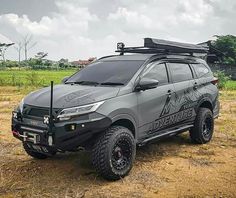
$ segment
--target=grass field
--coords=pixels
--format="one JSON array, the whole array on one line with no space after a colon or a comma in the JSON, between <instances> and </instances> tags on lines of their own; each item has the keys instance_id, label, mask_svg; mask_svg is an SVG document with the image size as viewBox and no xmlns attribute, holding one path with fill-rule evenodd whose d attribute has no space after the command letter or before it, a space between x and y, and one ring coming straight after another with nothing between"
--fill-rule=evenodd
<instances>
[{"instance_id":1,"label":"grass field","mask_svg":"<svg viewBox=\"0 0 236 198\"><path fill-rule=\"evenodd\" d=\"M236 81L228 80L230 81L227 81L225 85L225 89L230 90L236 90Z\"/></svg>"},{"instance_id":2,"label":"grass field","mask_svg":"<svg viewBox=\"0 0 236 198\"><path fill-rule=\"evenodd\" d=\"M18 70L20 71L14 70L0 70L0 86L4 86L8 85L13 86L40 86L38 87L44 86L48 86L52 80L56 83L56 84L61 82L61 81L64 77L69 76L77 71L78 70L72 69L70 70L57 70L59 71L54 70L50 71L51 70L35 70L37 71L31 70Z\"/></svg>"},{"instance_id":3,"label":"grass field","mask_svg":"<svg viewBox=\"0 0 236 198\"><path fill-rule=\"evenodd\" d=\"M63 78L67 76L69 76L77 71L76 69L71 69L69 70L57 70L59 71L54 70L50 71L51 70L0 70L0 86L32 86L37 87L48 86L50 83L50 81L54 81L55 84L60 83ZM236 81L231 80L226 82L225 87L226 90L236 90Z\"/></svg>"},{"instance_id":4,"label":"grass field","mask_svg":"<svg viewBox=\"0 0 236 198\"><path fill-rule=\"evenodd\" d=\"M136 197L184 197L188 198L199 197L236 197L236 104L236 81L227 81L224 89L220 91L220 95L221 109L219 119L216 120L213 140L209 144L201 145L197 145L191 144L188 133L185 133L138 149L135 164L129 176L117 182L107 182L97 175L91 164L91 154L87 152L65 153L61 153L52 158L42 161L33 159L24 152L21 142L11 136L11 112L19 103L21 99L31 91L36 90L43 86L48 86L51 80L59 84L64 77L72 74L77 70L49 71L24 71L0 71L0 197L6 198L15 197L22 197L31 198L46 197L50 198L59 197Z\"/></svg>"},{"instance_id":5,"label":"grass field","mask_svg":"<svg viewBox=\"0 0 236 198\"><path fill-rule=\"evenodd\" d=\"M192 144L187 133L172 137L138 149L134 166L130 174L122 180L114 182L108 182L99 177L91 164L91 154L85 151L70 153L60 153L53 157L45 160L35 160L28 156L23 150L21 142L11 136L11 112L24 96L32 89L38 89L34 87L0 86L0 197L7 198L37 198L41 197L50 198L68 198L97 197L106 198L115 197L134 197L138 198L175 197L193 198L208 197L225 197L230 198L236 197L236 99L236 91L224 90L220 92L221 109L220 116L216 121L213 139L210 143L202 145Z\"/></svg>"}]
</instances>

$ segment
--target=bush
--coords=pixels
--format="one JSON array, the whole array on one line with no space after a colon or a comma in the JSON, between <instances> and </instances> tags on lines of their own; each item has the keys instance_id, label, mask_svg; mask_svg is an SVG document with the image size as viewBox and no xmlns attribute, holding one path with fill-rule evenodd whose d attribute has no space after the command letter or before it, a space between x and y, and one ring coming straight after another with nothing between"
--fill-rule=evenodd
<instances>
[{"instance_id":1,"label":"bush","mask_svg":"<svg viewBox=\"0 0 236 198\"><path fill-rule=\"evenodd\" d=\"M226 75L223 71L216 71L215 73L214 71L214 76L218 78L219 82L218 83L218 87L221 89L225 88L227 81L231 80L230 79L230 76Z\"/></svg>"},{"instance_id":2,"label":"bush","mask_svg":"<svg viewBox=\"0 0 236 198\"><path fill-rule=\"evenodd\" d=\"M28 72L26 79L28 80L29 84L34 86L38 84L39 79L39 75L35 72L33 71L29 73Z\"/></svg>"}]
</instances>

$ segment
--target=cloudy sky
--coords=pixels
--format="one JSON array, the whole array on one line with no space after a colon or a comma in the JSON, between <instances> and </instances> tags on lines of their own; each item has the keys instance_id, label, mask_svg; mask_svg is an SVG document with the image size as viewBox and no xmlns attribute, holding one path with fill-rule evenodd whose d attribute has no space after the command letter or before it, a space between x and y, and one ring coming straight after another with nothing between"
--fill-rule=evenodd
<instances>
[{"instance_id":1,"label":"cloudy sky","mask_svg":"<svg viewBox=\"0 0 236 198\"><path fill-rule=\"evenodd\" d=\"M133 0L0 0L0 41L5 39L15 42L21 40L23 36L29 34L33 35L34 41L37 41L37 45L30 51L29 56L33 57L35 53L41 51L48 52L48 58L55 60L62 58L69 58L69 60L85 59L92 56L100 57L106 55L114 53L117 42L122 41L129 45L143 45L143 37L152 37L194 43L205 41L211 39L213 35L233 34L236 35L236 0ZM17 54L13 46L6 54L7 59L17 58Z\"/></svg>"}]
</instances>

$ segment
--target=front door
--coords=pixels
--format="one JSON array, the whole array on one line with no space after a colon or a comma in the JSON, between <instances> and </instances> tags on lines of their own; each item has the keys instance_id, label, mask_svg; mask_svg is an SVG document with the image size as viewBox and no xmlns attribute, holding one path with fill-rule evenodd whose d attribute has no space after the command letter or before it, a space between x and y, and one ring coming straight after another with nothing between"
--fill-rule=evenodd
<instances>
[{"instance_id":1,"label":"front door","mask_svg":"<svg viewBox=\"0 0 236 198\"><path fill-rule=\"evenodd\" d=\"M141 78L155 79L159 81L158 87L151 89L143 91L137 92L138 104L139 126L139 135L138 139L145 139L146 137L150 137L150 135L154 135L159 132L157 131L164 127L165 123L157 122L161 117L175 112L175 107L170 100L173 100L174 93L174 89L173 84L171 84L168 76L167 68L165 63L154 63L149 64L142 74Z\"/></svg>"}]
</instances>

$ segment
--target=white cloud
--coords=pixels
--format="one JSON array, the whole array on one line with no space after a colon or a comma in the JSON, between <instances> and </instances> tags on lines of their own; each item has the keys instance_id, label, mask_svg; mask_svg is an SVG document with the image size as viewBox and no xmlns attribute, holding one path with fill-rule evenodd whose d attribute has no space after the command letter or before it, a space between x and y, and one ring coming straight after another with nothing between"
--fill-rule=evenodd
<instances>
[{"instance_id":1,"label":"white cloud","mask_svg":"<svg viewBox=\"0 0 236 198\"><path fill-rule=\"evenodd\" d=\"M79 1L75 0L66 1L62 0L55 2L58 9L58 13L50 13L50 16L44 16L38 21L32 21L29 16L25 15L20 16L13 13L0 15L0 33L15 41L22 37L17 35L32 34L38 43L31 53L31 56L38 51L45 51L49 53L49 58L56 59L63 57L71 59L86 58L90 56L100 56L110 54L115 50L116 42L124 41L130 45L142 45L142 38L150 36L159 38L170 39L187 42L198 42L206 40L217 34L236 34L236 27L234 23L236 3L234 0L200 0L196 1L188 0L174 0L170 1L162 0L142 0L138 1L132 0L131 1L119 0L112 2L108 0ZM16 53L12 50L11 57L17 57Z\"/></svg>"},{"instance_id":2,"label":"white cloud","mask_svg":"<svg viewBox=\"0 0 236 198\"><path fill-rule=\"evenodd\" d=\"M1 34L0 35L0 43L12 43L12 41L8 38L5 36Z\"/></svg>"},{"instance_id":3,"label":"white cloud","mask_svg":"<svg viewBox=\"0 0 236 198\"><path fill-rule=\"evenodd\" d=\"M207 18L212 15L213 11L213 9L211 5L204 2L206 1L202 0L194 1L188 0L181 0L178 6L180 11L182 11L182 13L180 15L180 19L189 23L191 23L194 25L200 25L206 22L207 22Z\"/></svg>"},{"instance_id":4,"label":"white cloud","mask_svg":"<svg viewBox=\"0 0 236 198\"><path fill-rule=\"evenodd\" d=\"M143 14L139 14L138 12L132 11L131 11L126 8L119 7L116 13L110 13L108 17L108 20L110 20L114 22L124 22L125 24L126 25L135 29L142 28L149 29L152 27L153 21L147 16Z\"/></svg>"}]
</instances>

